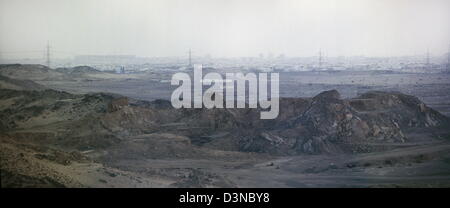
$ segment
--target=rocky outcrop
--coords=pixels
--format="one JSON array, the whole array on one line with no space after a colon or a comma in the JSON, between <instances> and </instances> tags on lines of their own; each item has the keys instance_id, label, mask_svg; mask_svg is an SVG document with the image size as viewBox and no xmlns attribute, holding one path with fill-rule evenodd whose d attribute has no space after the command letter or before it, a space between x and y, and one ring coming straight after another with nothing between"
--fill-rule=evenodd
<instances>
[{"instance_id":1,"label":"rocky outcrop","mask_svg":"<svg viewBox=\"0 0 450 208\"><path fill-rule=\"evenodd\" d=\"M111 101L108 105L107 111L110 112L114 112L119 110L129 105L128 98L126 97L120 97L122 98L118 98Z\"/></svg>"},{"instance_id":2,"label":"rocky outcrop","mask_svg":"<svg viewBox=\"0 0 450 208\"><path fill-rule=\"evenodd\" d=\"M310 99L296 99L286 102L285 98L281 100L280 115L282 119L271 121L261 121L270 123L274 128L270 130L263 128L254 130L253 136L242 138L240 148L244 151L250 151L267 152L277 154L289 154L310 153L314 154L325 153L352 152L369 152L372 148L367 144L380 143L402 143L408 140L404 132L409 127L423 128L449 125L449 119L427 106L415 97L394 92L369 92L353 99L341 99L338 91L332 90L323 92ZM282 110L288 110L288 114ZM258 126L268 126L263 124Z\"/></svg>"},{"instance_id":3,"label":"rocky outcrop","mask_svg":"<svg viewBox=\"0 0 450 208\"><path fill-rule=\"evenodd\" d=\"M63 73L74 75L75 74L95 73L100 73L102 72L98 70L89 66L75 66L77 67L65 68L57 68L54 70Z\"/></svg>"},{"instance_id":4,"label":"rocky outcrop","mask_svg":"<svg viewBox=\"0 0 450 208\"><path fill-rule=\"evenodd\" d=\"M37 91L46 89L46 87L42 85L36 83L30 80L24 80L14 79L4 76L0 75L0 89L4 89L21 90L37 90Z\"/></svg>"},{"instance_id":5,"label":"rocky outcrop","mask_svg":"<svg viewBox=\"0 0 450 208\"><path fill-rule=\"evenodd\" d=\"M22 80L20 79L36 81L49 80L60 80L64 78L64 73L61 73L53 70L44 65L16 64L3 64L5 65L0 65L0 75L8 77L13 79L17 79Z\"/></svg>"},{"instance_id":6,"label":"rocky outcrop","mask_svg":"<svg viewBox=\"0 0 450 208\"><path fill-rule=\"evenodd\" d=\"M396 92L383 92L375 91L366 93L356 98L350 100L350 105L356 110L369 116L377 115L393 121L402 128L413 127L427 127L443 125L447 124L448 120L447 118L438 112L428 107L416 97Z\"/></svg>"},{"instance_id":7,"label":"rocky outcrop","mask_svg":"<svg viewBox=\"0 0 450 208\"><path fill-rule=\"evenodd\" d=\"M0 115L5 118L0 123L0 128L6 132L38 126L47 125L60 130L52 136L59 144L79 149L106 148L142 134L165 135L177 135L190 140L189 145L203 146L214 149L250 152L260 152L278 155L312 154L348 152L353 153L374 151L371 144L401 143L410 141L405 132L412 128L448 127L450 122L448 118L428 107L415 97L395 92L369 92L352 99L342 99L336 90L325 91L312 98L280 98L280 113L277 119L269 120L259 120L260 109L173 109L168 101L158 100L152 102L135 100L117 95L101 93L76 95L51 90L37 91L0 90L0 97L4 101L0 108Z\"/></svg>"}]
</instances>

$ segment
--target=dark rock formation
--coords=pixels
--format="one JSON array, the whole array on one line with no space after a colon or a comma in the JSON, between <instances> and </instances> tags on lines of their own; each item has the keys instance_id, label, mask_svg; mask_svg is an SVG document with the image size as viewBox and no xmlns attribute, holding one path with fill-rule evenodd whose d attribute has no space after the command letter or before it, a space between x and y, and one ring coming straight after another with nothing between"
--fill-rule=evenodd
<instances>
[{"instance_id":1,"label":"dark rock formation","mask_svg":"<svg viewBox=\"0 0 450 208\"><path fill-rule=\"evenodd\" d=\"M402 143L408 140L403 131L410 127L423 128L449 125L449 119L427 106L415 97L394 92L369 92L353 99L341 99L337 90L323 92L311 99L281 99L280 117L274 121L257 120L251 125L243 125L257 127L252 129L244 128L243 138L240 143L240 150L247 151L268 152L278 154L321 153L354 152L366 152L371 151L369 143ZM264 128L269 123L272 128Z\"/></svg>"},{"instance_id":2,"label":"dark rock formation","mask_svg":"<svg viewBox=\"0 0 450 208\"><path fill-rule=\"evenodd\" d=\"M119 110L129 105L128 98L126 97L123 97L112 100L108 105L108 112L114 112Z\"/></svg>"},{"instance_id":3,"label":"dark rock formation","mask_svg":"<svg viewBox=\"0 0 450 208\"><path fill-rule=\"evenodd\" d=\"M348 152L352 153L373 151L371 144L390 144L407 142L408 138L404 132L410 129L441 127L448 127L450 122L448 118L429 108L415 97L395 92L369 92L352 99L341 99L337 90L325 91L312 98L280 98L280 113L277 119L269 120L259 120L260 109L173 109L168 101L158 100L152 102L135 100L111 94L99 93L83 95L75 95L51 90L37 91L0 90L0 96L6 103L0 113L4 118L0 124L0 128L6 132L17 129L48 125L64 130L52 137L60 144L80 149L105 148L142 134L162 135L167 134L189 138L191 144L215 149L251 152L259 152L282 155L333 153ZM53 119L44 119L51 116Z\"/></svg>"}]
</instances>

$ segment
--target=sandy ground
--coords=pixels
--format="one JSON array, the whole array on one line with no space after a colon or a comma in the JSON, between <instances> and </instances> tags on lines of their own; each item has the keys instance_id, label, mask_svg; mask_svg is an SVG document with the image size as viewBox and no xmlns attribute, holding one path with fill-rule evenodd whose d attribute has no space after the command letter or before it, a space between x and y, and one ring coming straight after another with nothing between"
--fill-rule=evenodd
<instances>
[{"instance_id":1,"label":"sandy ground","mask_svg":"<svg viewBox=\"0 0 450 208\"><path fill-rule=\"evenodd\" d=\"M415 143L413 138L410 143L394 144L378 144L396 148L387 151L361 154L315 155L304 155L285 157L251 154L242 157L242 153L231 153L229 158L210 158L194 159L182 158L160 159L133 159L101 160L102 151L82 152L82 156L75 157L66 152L60 153L50 147L35 146L29 143L2 138L1 147L1 160L2 178L15 178L19 184L6 184L2 182L2 186L36 187L58 186L75 187L450 187L450 141L432 139L426 143ZM280 95L284 97L309 97L325 90L336 89L345 97L352 97L371 90L393 90L417 96L428 105L446 115L450 115L450 74L386 74L371 72L304 72L300 73L281 73ZM142 75L116 75L109 77L95 77L101 80L53 81L38 81L38 83L51 88L75 93L98 92L111 92L143 100L169 99L174 87L166 83L172 74L144 74ZM411 137L427 137L431 135L418 134ZM62 160L54 158L66 158Z\"/></svg>"},{"instance_id":2,"label":"sandy ground","mask_svg":"<svg viewBox=\"0 0 450 208\"><path fill-rule=\"evenodd\" d=\"M168 181L172 180L171 187L450 187L450 143L435 143L426 145L407 147L384 152L350 155L307 155L288 157L281 157L263 161L235 160L224 161L201 159L189 159L127 160L114 161L110 165L116 168L139 173L151 177L157 173L164 176Z\"/></svg>"},{"instance_id":3,"label":"sandy ground","mask_svg":"<svg viewBox=\"0 0 450 208\"><path fill-rule=\"evenodd\" d=\"M361 72L285 72L280 74L280 97L312 97L325 90L337 89L344 98L354 97L365 92L374 90L393 91L397 91L416 96L428 105L446 115L450 115L450 74L423 74L401 73ZM72 82L60 81L37 81L39 83L52 88L74 93L101 92L110 92L120 94L138 99L149 100L161 99L170 100L171 94L176 87L170 85L170 79L173 73L160 73L157 74L114 75L114 77L102 77L106 79L91 81L76 81Z\"/></svg>"}]
</instances>

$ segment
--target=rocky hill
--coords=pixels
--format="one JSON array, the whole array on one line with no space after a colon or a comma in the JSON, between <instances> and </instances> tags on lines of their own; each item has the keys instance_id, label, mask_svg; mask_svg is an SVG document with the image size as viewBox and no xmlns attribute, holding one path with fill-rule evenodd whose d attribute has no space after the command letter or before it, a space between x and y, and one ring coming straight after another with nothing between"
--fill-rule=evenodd
<instances>
[{"instance_id":1,"label":"rocky hill","mask_svg":"<svg viewBox=\"0 0 450 208\"><path fill-rule=\"evenodd\" d=\"M213 149L288 155L350 152L367 152L374 151L369 144L378 143L402 143L410 140L404 132L411 128L449 127L449 119L420 102L417 98L399 93L370 92L353 99L341 99L337 91L326 91L312 98L282 98L280 102L280 116L274 120L258 120L259 109L173 109L168 101L159 100L151 102L130 99L117 95L101 93L81 95L76 95L52 90L36 91L18 91L5 89L0 91L1 104L0 113L3 117L1 127L4 131L19 135L30 129L46 127L55 132L53 139L62 145L83 150L94 148L104 148L139 135L152 134L162 135L167 134L188 138L189 144Z\"/></svg>"},{"instance_id":2,"label":"rocky hill","mask_svg":"<svg viewBox=\"0 0 450 208\"><path fill-rule=\"evenodd\" d=\"M65 68L56 68L55 71L59 72L73 75L77 74L94 73L102 73L102 72L98 70L88 66L75 66L77 67Z\"/></svg>"},{"instance_id":3,"label":"rocky hill","mask_svg":"<svg viewBox=\"0 0 450 208\"><path fill-rule=\"evenodd\" d=\"M64 79L64 74L53 70L45 66L41 65L32 65L12 64L8 64L6 65L0 65L0 75L15 79L25 79L34 81L51 80L59 80Z\"/></svg>"},{"instance_id":4,"label":"rocky hill","mask_svg":"<svg viewBox=\"0 0 450 208\"><path fill-rule=\"evenodd\" d=\"M105 72L102 72L91 67L87 66L80 66L65 68L59 68L53 69L46 66L33 64L4 64L0 66L0 75L4 77L8 77L14 79L22 80L41 81L72 81L82 79L98 79L98 75L109 74ZM95 76L97 77L90 77Z\"/></svg>"},{"instance_id":5,"label":"rocky hill","mask_svg":"<svg viewBox=\"0 0 450 208\"><path fill-rule=\"evenodd\" d=\"M30 90L0 89L0 130L0 146L2 154L2 186L49 187L69 186L74 187L92 186L101 187L107 186L99 177L116 177L114 186L167 186L163 180L151 181L138 178L136 171L143 171L158 178L162 176L177 179L176 186L212 186L227 187L233 185L225 179L196 170L161 169L156 172L149 171L145 164L141 170L127 164L131 161L135 164L140 164L149 159L178 161L175 159L207 161L251 161L278 156L299 155L348 155L384 151L389 147L400 147L404 144L428 143L432 141L447 141L449 137L449 118L428 107L415 97L395 92L369 92L352 99L342 99L337 91L333 90L323 92L311 98L280 98L280 116L273 120L259 120L260 109L173 109L169 101L162 100L148 101L137 100L118 95L106 93L74 94L47 89L36 91ZM194 174L179 181L179 174Z\"/></svg>"},{"instance_id":6,"label":"rocky hill","mask_svg":"<svg viewBox=\"0 0 450 208\"><path fill-rule=\"evenodd\" d=\"M36 83L30 80L24 80L14 79L4 76L0 75L0 89L4 89L23 90L41 90L46 89L46 87L42 85Z\"/></svg>"}]
</instances>

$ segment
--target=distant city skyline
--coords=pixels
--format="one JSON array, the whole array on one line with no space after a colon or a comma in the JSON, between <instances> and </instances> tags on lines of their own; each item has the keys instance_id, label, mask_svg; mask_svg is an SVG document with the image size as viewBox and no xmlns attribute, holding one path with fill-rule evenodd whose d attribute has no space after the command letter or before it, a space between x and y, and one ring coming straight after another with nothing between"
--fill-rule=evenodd
<instances>
[{"instance_id":1,"label":"distant city skyline","mask_svg":"<svg viewBox=\"0 0 450 208\"><path fill-rule=\"evenodd\" d=\"M65 58L80 55L134 55L142 57L188 57L188 50L192 48L192 56L231 57L256 57L260 54L278 56L282 54L288 57L305 57L318 56L319 50L327 57L352 56L380 57L422 55L430 51L430 56L441 56L448 52L450 41L450 1L446 0L284 0L249 0L245 1L231 0L130 0L126 1L114 0L73 1L69 0L0 0L0 59L40 58L45 56L48 41L51 47L52 58Z\"/></svg>"}]
</instances>

